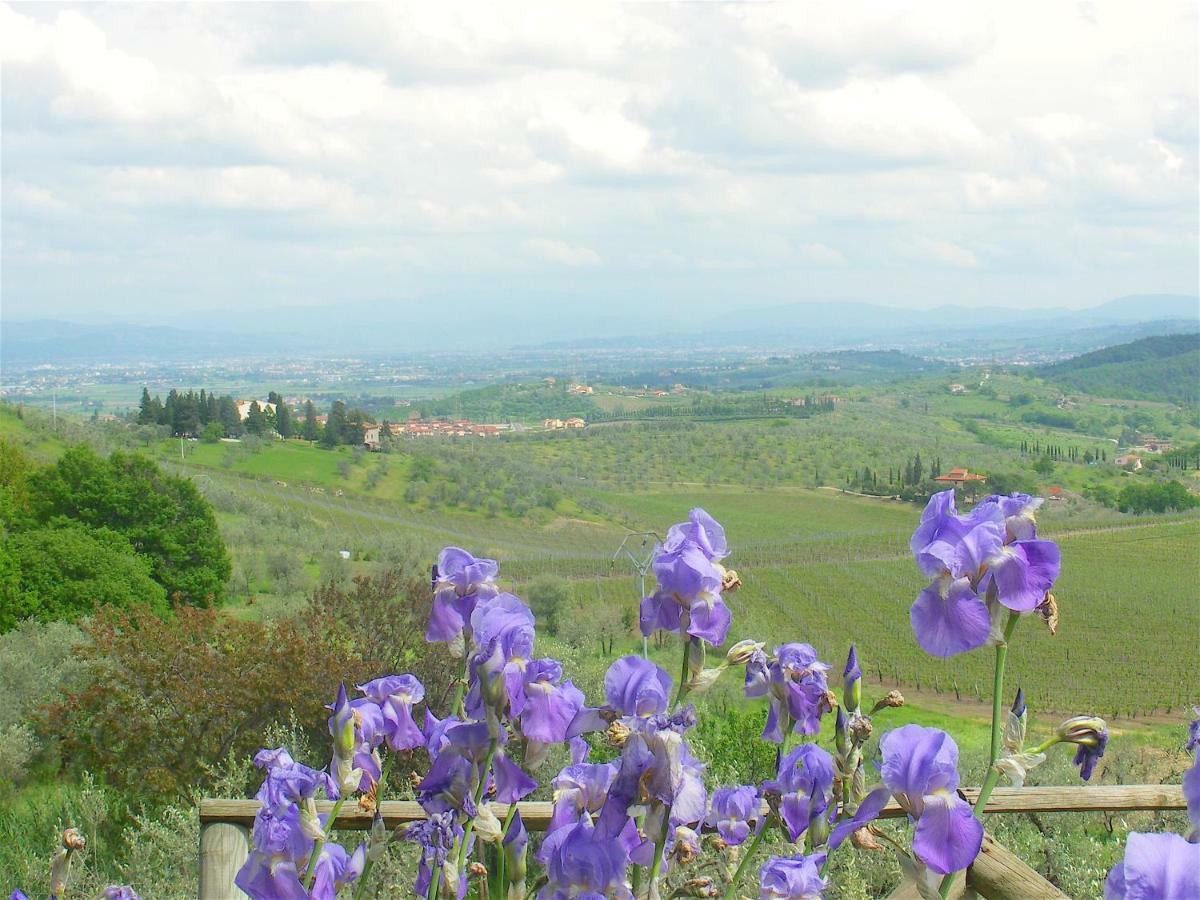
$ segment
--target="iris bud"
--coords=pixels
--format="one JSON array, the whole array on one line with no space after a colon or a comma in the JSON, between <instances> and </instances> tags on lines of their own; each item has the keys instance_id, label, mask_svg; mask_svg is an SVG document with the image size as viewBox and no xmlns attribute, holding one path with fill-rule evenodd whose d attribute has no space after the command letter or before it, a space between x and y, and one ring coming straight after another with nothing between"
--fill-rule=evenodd
<instances>
[{"instance_id":1,"label":"iris bud","mask_svg":"<svg viewBox=\"0 0 1200 900\"><path fill-rule=\"evenodd\" d=\"M703 669L706 657L705 646L703 641L692 638L689 642L687 652L687 663L689 675L694 678L700 674Z\"/></svg>"},{"instance_id":2,"label":"iris bud","mask_svg":"<svg viewBox=\"0 0 1200 900\"><path fill-rule=\"evenodd\" d=\"M490 803L484 803L478 807L474 818L475 832L484 843L496 843L502 838L502 827L500 821L492 810Z\"/></svg>"},{"instance_id":3,"label":"iris bud","mask_svg":"<svg viewBox=\"0 0 1200 900\"><path fill-rule=\"evenodd\" d=\"M763 651L764 643L747 639L738 642L727 651L726 658L726 664L732 666L743 666L751 660L757 652Z\"/></svg>"},{"instance_id":4,"label":"iris bud","mask_svg":"<svg viewBox=\"0 0 1200 900\"><path fill-rule=\"evenodd\" d=\"M848 740L847 736L848 732L847 719L841 707L839 707L836 714L835 725L835 744L839 754L844 757L848 751Z\"/></svg>"},{"instance_id":5,"label":"iris bud","mask_svg":"<svg viewBox=\"0 0 1200 900\"><path fill-rule=\"evenodd\" d=\"M687 685L689 693L702 693L708 690L719 678L723 671L723 668L707 668L696 674L688 681Z\"/></svg>"},{"instance_id":6,"label":"iris bud","mask_svg":"<svg viewBox=\"0 0 1200 900\"><path fill-rule=\"evenodd\" d=\"M1099 717L1089 716L1077 716L1063 722L1056 730L1057 739L1061 742L1067 742L1083 746L1094 747L1099 746L1102 740L1101 735L1107 738L1107 726L1105 721Z\"/></svg>"},{"instance_id":7,"label":"iris bud","mask_svg":"<svg viewBox=\"0 0 1200 900\"><path fill-rule=\"evenodd\" d=\"M300 806L299 810L301 831L309 838L313 840L325 840L327 835L320 821L314 798L306 798Z\"/></svg>"},{"instance_id":8,"label":"iris bud","mask_svg":"<svg viewBox=\"0 0 1200 900\"><path fill-rule=\"evenodd\" d=\"M843 674L843 684L844 688L843 699L845 707L851 711L859 709L861 703L861 681L862 673L858 663L855 646L851 644Z\"/></svg>"}]
</instances>

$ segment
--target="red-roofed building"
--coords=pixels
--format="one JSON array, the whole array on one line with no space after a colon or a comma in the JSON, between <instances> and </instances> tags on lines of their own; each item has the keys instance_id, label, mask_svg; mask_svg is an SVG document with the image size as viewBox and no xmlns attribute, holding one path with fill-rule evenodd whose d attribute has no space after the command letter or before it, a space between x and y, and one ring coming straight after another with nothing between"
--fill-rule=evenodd
<instances>
[{"instance_id":1,"label":"red-roofed building","mask_svg":"<svg viewBox=\"0 0 1200 900\"><path fill-rule=\"evenodd\" d=\"M936 476L933 480L937 482L953 484L957 487L962 487L965 483L972 482L986 482L985 476L975 473L971 473L965 468L957 467L950 470L947 474Z\"/></svg>"}]
</instances>

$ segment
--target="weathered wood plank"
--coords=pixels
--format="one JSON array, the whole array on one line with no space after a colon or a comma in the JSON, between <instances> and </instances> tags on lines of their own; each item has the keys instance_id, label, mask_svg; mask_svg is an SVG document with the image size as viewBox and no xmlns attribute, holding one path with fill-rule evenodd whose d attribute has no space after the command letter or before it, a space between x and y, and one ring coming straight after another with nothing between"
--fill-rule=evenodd
<instances>
[{"instance_id":1,"label":"weathered wood plank","mask_svg":"<svg viewBox=\"0 0 1200 900\"><path fill-rule=\"evenodd\" d=\"M953 900L968 900L979 897L989 900L1048 900L1067 896L986 831L980 854L967 872L965 880L960 874L953 883L949 896ZM921 900L921 894L914 882L907 877L887 896L892 900Z\"/></svg>"},{"instance_id":2,"label":"weathered wood plank","mask_svg":"<svg viewBox=\"0 0 1200 900\"><path fill-rule=\"evenodd\" d=\"M1063 898L1067 896L1010 850L995 840L990 834L985 832L981 852L967 872L967 884L987 900L1048 900L1052 898Z\"/></svg>"},{"instance_id":3,"label":"weathered wood plank","mask_svg":"<svg viewBox=\"0 0 1200 900\"><path fill-rule=\"evenodd\" d=\"M199 900L247 900L247 896L234 885L235 876L245 862L249 852L247 832L244 825L221 821L202 821L199 854Z\"/></svg>"},{"instance_id":4,"label":"weathered wood plank","mask_svg":"<svg viewBox=\"0 0 1200 900\"><path fill-rule=\"evenodd\" d=\"M1007 814L1027 812L1078 812L1112 810L1180 810L1186 808L1181 785L1124 785L1118 786L1031 787L1019 789L996 788L989 799L985 812ZM204 799L200 805L201 822L225 822L247 826L251 825L259 804L254 800ZM382 801L381 810L388 828L425 818L419 805L412 801ZM546 802L524 802L518 805L527 828L532 831L544 830L548 824L552 805ZM365 829L370 826L372 815L348 804L339 815L336 827L350 829ZM882 818L901 818L904 813L893 801L883 812ZM968 800L975 801L979 789L969 788L961 791ZM508 807L504 804L494 804L498 814L502 819ZM326 801L317 805L322 812L328 812L333 804Z\"/></svg>"}]
</instances>

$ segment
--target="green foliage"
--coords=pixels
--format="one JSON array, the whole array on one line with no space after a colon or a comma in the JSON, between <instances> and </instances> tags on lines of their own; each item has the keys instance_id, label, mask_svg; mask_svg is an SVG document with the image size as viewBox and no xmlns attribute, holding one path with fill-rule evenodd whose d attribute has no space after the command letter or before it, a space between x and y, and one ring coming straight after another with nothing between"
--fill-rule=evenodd
<instances>
[{"instance_id":1,"label":"green foliage","mask_svg":"<svg viewBox=\"0 0 1200 900\"><path fill-rule=\"evenodd\" d=\"M16 573L15 584L11 576L4 578L0 591L0 632L11 630L22 618L34 618L42 621L71 620L93 612L105 604L122 607L143 603L162 616L168 609L165 590L150 577L151 566L146 559L137 555L124 537L106 528L89 528L81 523L68 520L48 527L35 528L9 536L0 549L0 556L10 563ZM0 562L0 572L7 568L6 562Z\"/></svg>"},{"instance_id":2,"label":"green foliage","mask_svg":"<svg viewBox=\"0 0 1200 900\"><path fill-rule=\"evenodd\" d=\"M542 382L495 385L461 392L441 399L421 401L413 405L425 418L440 418L467 419L477 422L503 422L514 421L537 422L546 418L580 417L586 419L594 418L600 409L588 395L570 393L566 382L558 381L554 384Z\"/></svg>"},{"instance_id":3,"label":"green foliage","mask_svg":"<svg viewBox=\"0 0 1200 900\"><path fill-rule=\"evenodd\" d=\"M540 575L532 580L524 589L524 596L535 616L538 628L553 636L558 634L560 614L564 613L570 596L570 584L563 579L552 575Z\"/></svg>"},{"instance_id":4,"label":"green foliage","mask_svg":"<svg viewBox=\"0 0 1200 900\"><path fill-rule=\"evenodd\" d=\"M190 481L163 473L155 463L145 457L117 452L104 460L85 446L70 448L54 466L40 470L29 477L30 507L36 521L49 525L57 517L73 520L94 529L108 529L124 537L137 553L149 562L151 575L165 590L172 601L207 606L221 600L230 571L230 562L211 509Z\"/></svg>"},{"instance_id":5,"label":"green foliage","mask_svg":"<svg viewBox=\"0 0 1200 900\"><path fill-rule=\"evenodd\" d=\"M1174 480L1154 483L1142 484L1129 484L1122 489L1117 499L1117 505L1121 512L1140 514L1149 512L1162 513L1169 511L1182 511L1200 506L1200 499L1190 492L1181 484Z\"/></svg>"}]
</instances>

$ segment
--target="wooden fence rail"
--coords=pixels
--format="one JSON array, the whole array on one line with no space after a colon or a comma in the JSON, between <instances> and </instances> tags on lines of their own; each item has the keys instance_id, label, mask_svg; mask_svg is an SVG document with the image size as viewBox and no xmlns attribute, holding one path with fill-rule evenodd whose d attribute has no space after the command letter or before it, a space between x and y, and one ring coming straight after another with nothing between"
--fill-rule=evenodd
<instances>
[{"instance_id":1,"label":"wooden fence rail","mask_svg":"<svg viewBox=\"0 0 1200 900\"><path fill-rule=\"evenodd\" d=\"M1006 814L1025 813L1185 810L1186 806L1181 785L1137 785L1125 786L1028 787L1020 789L997 788L989 798L985 812ZM200 805L201 838L200 855L200 900L236 900L244 895L233 886L233 878L248 854L248 830L260 805L256 800L202 799ZM983 850L967 877L973 889L987 898L1062 897L1061 893L988 834ZM422 808L414 801L382 801L379 808L388 829L426 818ZM527 830L544 831L552 814L550 802L524 802L517 804ZM372 822L372 815L356 807L344 807L333 826L337 828L366 830ZM898 818L906 815L894 801L884 809L881 818ZM960 793L973 803L978 796L978 789L966 788ZM334 804L326 801L318 802L318 810L327 814ZM501 819L508 809L505 804L492 804ZM903 886L893 897L906 896Z\"/></svg>"}]
</instances>

